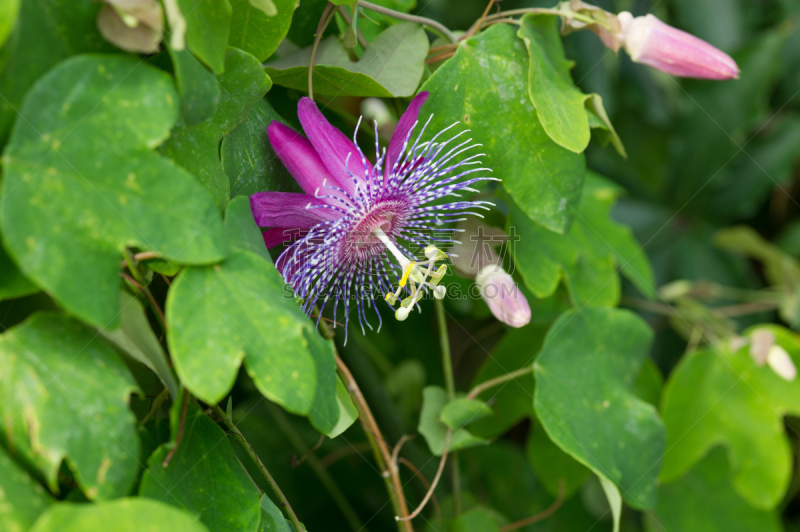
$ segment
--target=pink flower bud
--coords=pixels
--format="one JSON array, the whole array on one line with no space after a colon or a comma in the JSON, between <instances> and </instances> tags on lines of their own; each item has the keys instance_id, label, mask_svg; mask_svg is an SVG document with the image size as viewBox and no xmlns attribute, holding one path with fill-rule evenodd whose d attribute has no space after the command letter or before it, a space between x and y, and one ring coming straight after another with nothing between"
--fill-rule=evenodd
<instances>
[{"instance_id":1,"label":"pink flower bud","mask_svg":"<svg viewBox=\"0 0 800 532\"><path fill-rule=\"evenodd\" d=\"M797 370L789 354L781 347L775 344L770 350L767 357L767 362L768 364L778 376L787 381L793 381L797 375Z\"/></svg>"},{"instance_id":2,"label":"pink flower bud","mask_svg":"<svg viewBox=\"0 0 800 532\"><path fill-rule=\"evenodd\" d=\"M621 12L618 16L624 38L625 49L634 62L642 63L675 76L711 79L725 79L738 78L739 68L731 57L703 40L666 24L651 14L641 17L634 17L628 12Z\"/></svg>"},{"instance_id":3,"label":"pink flower bud","mask_svg":"<svg viewBox=\"0 0 800 532\"><path fill-rule=\"evenodd\" d=\"M476 283L480 289L481 295L488 305L494 316L499 320L513 327L521 327L529 323L531 319L531 312L527 300L509 274L505 272L500 265L490 265L483 268L476 277Z\"/></svg>"}]
</instances>

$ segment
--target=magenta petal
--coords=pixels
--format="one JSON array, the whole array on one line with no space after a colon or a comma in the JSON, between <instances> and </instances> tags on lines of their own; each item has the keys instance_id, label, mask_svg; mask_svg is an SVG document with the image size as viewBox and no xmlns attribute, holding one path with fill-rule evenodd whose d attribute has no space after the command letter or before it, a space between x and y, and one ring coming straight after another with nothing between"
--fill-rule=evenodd
<instances>
[{"instance_id":1,"label":"magenta petal","mask_svg":"<svg viewBox=\"0 0 800 532\"><path fill-rule=\"evenodd\" d=\"M316 103L305 96L298 104L298 115L304 131L316 151L321 157L324 164L332 176L341 184L343 189L353 196L355 189L355 183L352 177L348 174L346 164L349 156L349 171L361 182L365 182L364 166L357 148L341 131L331 125L318 109ZM368 160L366 164L371 176L374 169Z\"/></svg>"},{"instance_id":2,"label":"magenta petal","mask_svg":"<svg viewBox=\"0 0 800 532\"><path fill-rule=\"evenodd\" d=\"M421 107L426 101L429 95L428 91L423 91L416 96L412 101L405 112L401 117L397 125L392 137L387 151L385 175L390 175L394 165L403 152L403 147L409 132L414 126L418 119Z\"/></svg>"},{"instance_id":3,"label":"magenta petal","mask_svg":"<svg viewBox=\"0 0 800 532\"><path fill-rule=\"evenodd\" d=\"M272 227L308 229L321 222L339 219L343 215L323 201L307 194L283 192L261 192L254 194L250 197L251 208L256 222L259 227Z\"/></svg>"},{"instance_id":4,"label":"magenta petal","mask_svg":"<svg viewBox=\"0 0 800 532\"><path fill-rule=\"evenodd\" d=\"M262 234L267 250L277 246L290 243L307 234L308 230L302 230L299 228L286 228L274 227L263 232Z\"/></svg>"},{"instance_id":5,"label":"magenta petal","mask_svg":"<svg viewBox=\"0 0 800 532\"><path fill-rule=\"evenodd\" d=\"M324 180L327 185L341 188L340 182L331 176L319 155L309 141L302 134L279 122L273 120L268 127L268 135L272 146L276 154L300 186L305 193L314 196L319 188L319 195L336 195L334 190L322 188Z\"/></svg>"}]
</instances>

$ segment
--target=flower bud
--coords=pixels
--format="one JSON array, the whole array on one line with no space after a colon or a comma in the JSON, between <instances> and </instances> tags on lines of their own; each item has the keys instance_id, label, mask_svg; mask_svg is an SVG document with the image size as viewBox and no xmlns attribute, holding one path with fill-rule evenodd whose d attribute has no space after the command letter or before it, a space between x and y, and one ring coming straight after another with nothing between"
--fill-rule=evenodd
<instances>
[{"instance_id":1,"label":"flower bud","mask_svg":"<svg viewBox=\"0 0 800 532\"><path fill-rule=\"evenodd\" d=\"M783 348L778 345L773 345L767 356L767 363L778 376L787 381L793 381L797 375L797 370L789 354Z\"/></svg>"},{"instance_id":2,"label":"flower bud","mask_svg":"<svg viewBox=\"0 0 800 532\"><path fill-rule=\"evenodd\" d=\"M505 272L500 265L488 265L481 269L475 279L480 289L481 296L485 300L493 314L497 319L513 327L521 327L529 323L531 319L531 312L527 300L509 274Z\"/></svg>"},{"instance_id":3,"label":"flower bud","mask_svg":"<svg viewBox=\"0 0 800 532\"><path fill-rule=\"evenodd\" d=\"M645 64L662 71L675 76L709 79L725 79L738 78L739 68L731 57L703 40L664 23L651 14L641 17L634 17L628 12L621 12L618 16L624 38L624 46L633 61Z\"/></svg>"}]
</instances>

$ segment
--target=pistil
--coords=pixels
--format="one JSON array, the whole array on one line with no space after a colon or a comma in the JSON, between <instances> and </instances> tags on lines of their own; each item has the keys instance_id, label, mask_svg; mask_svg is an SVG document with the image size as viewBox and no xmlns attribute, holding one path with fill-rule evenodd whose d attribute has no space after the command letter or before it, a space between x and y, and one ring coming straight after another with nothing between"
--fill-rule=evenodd
<instances>
[{"instance_id":1,"label":"pistil","mask_svg":"<svg viewBox=\"0 0 800 532\"><path fill-rule=\"evenodd\" d=\"M398 282L398 288L394 293L390 292L385 295L385 300L394 307L404 287L410 295L400 301L400 307L395 310L395 318L399 321L405 320L413 307L421 300L424 294L424 288L432 291L435 298L443 299L446 293L445 287L439 285L447 271L447 267L444 263L434 270L437 261L447 260L447 254L433 245L426 246L424 253L427 260L419 262L409 260L388 237L382 229L377 228L372 231L376 237L389 251L399 264L404 273Z\"/></svg>"}]
</instances>

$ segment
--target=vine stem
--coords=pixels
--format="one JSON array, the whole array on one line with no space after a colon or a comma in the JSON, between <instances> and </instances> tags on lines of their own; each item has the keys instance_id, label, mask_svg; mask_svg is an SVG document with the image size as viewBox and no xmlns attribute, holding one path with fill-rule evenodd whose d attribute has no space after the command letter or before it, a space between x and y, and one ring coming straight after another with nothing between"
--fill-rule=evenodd
<instances>
[{"instance_id":1,"label":"vine stem","mask_svg":"<svg viewBox=\"0 0 800 532\"><path fill-rule=\"evenodd\" d=\"M408 509L397 465L392 462L391 454L359 387L348 368L334 350L338 373L342 379L358 411L358 416L372 449L377 463L381 471L389 493L398 524L398 529L402 532L413 532L413 528L407 517Z\"/></svg>"},{"instance_id":2,"label":"vine stem","mask_svg":"<svg viewBox=\"0 0 800 532\"><path fill-rule=\"evenodd\" d=\"M364 528L357 514L328 471L322 465L319 458L313 454L313 449L309 449L304 440L290 422L282 409L274 404L270 404L269 409L278 426L287 437L298 452L304 453L304 458L339 508L354 532ZM300 464L294 463L293 468Z\"/></svg>"},{"instance_id":3,"label":"vine stem","mask_svg":"<svg viewBox=\"0 0 800 532\"><path fill-rule=\"evenodd\" d=\"M455 398L455 387L450 346L445 312L443 300L435 299L435 308L439 332L440 347L442 352L442 362L448 401L453 401ZM461 512L461 505L460 466L457 452L453 452L451 463L451 477L454 507L454 512L457 517Z\"/></svg>"},{"instance_id":4,"label":"vine stem","mask_svg":"<svg viewBox=\"0 0 800 532\"><path fill-rule=\"evenodd\" d=\"M287 511L290 520L298 531L305 530L291 506L289 502L276 482L252 447L230 417L217 405L210 405L212 409L234 435L248 455L256 465L266 479L273 491Z\"/></svg>"},{"instance_id":5,"label":"vine stem","mask_svg":"<svg viewBox=\"0 0 800 532\"><path fill-rule=\"evenodd\" d=\"M540 521L550 516L560 508L564 501L566 489L566 484L564 480L560 478L559 483L559 489L557 498L548 508L541 512L532 516L513 523L511 523L500 528L500 532L508 532L522 528Z\"/></svg>"},{"instance_id":6,"label":"vine stem","mask_svg":"<svg viewBox=\"0 0 800 532\"><path fill-rule=\"evenodd\" d=\"M316 55L322 36L330 23L333 19L337 11L335 6L329 2L324 11L320 19L312 48L309 64L308 81L309 98L313 101L313 68Z\"/></svg>"},{"instance_id":7,"label":"vine stem","mask_svg":"<svg viewBox=\"0 0 800 532\"><path fill-rule=\"evenodd\" d=\"M425 496L416 509L411 514L406 517L395 517L400 522L404 521L408 522L418 516L427 503L431 498L441 478L447 458L449 450L450 441L452 433L452 429L448 428L446 433L445 442L437 471L435 476Z\"/></svg>"},{"instance_id":8,"label":"vine stem","mask_svg":"<svg viewBox=\"0 0 800 532\"><path fill-rule=\"evenodd\" d=\"M503 383L533 373L532 365L530 365L486 381L476 386L470 391L466 397L468 399L474 399L483 392L493 387Z\"/></svg>"},{"instance_id":9,"label":"vine stem","mask_svg":"<svg viewBox=\"0 0 800 532\"><path fill-rule=\"evenodd\" d=\"M358 0L359 6L370 10L379 13L401 20L417 23L427 27L446 38L452 43L457 42L458 38L452 31L440 23L432 19L404 13L394 10L362 0Z\"/></svg>"}]
</instances>

